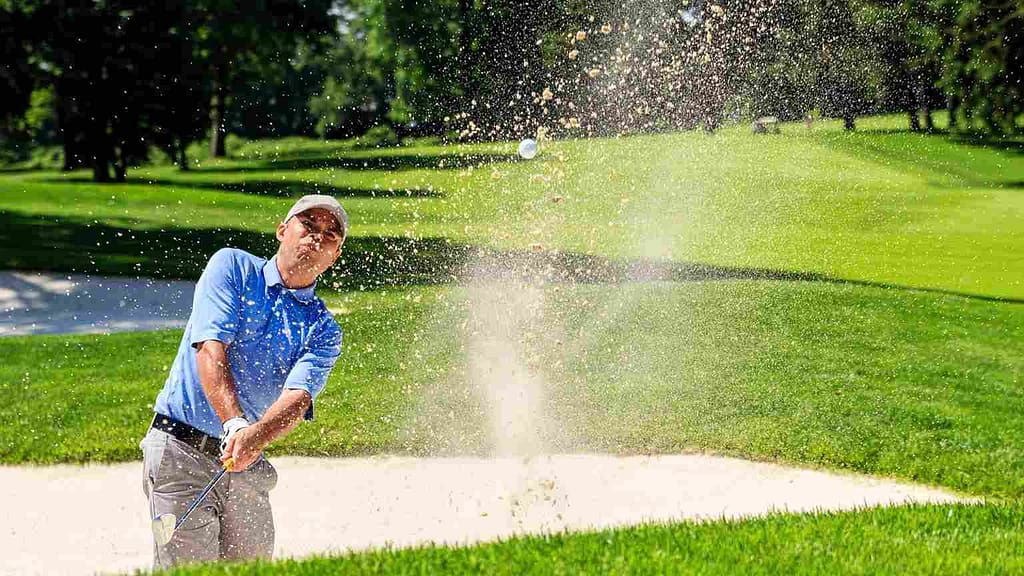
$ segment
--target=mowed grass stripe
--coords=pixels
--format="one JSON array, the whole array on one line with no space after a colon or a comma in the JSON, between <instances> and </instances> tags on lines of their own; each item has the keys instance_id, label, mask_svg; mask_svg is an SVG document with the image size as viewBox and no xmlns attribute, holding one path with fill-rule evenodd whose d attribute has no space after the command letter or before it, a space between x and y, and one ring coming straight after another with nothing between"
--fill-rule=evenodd
<instances>
[{"instance_id":1,"label":"mowed grass stripe","mask_svg":"<svg viewBox=\"0 0 1024 576\"><path fill-rule=\"evenodd\" d=\"M193 576L281 574L299 576L330 574L695 574L949 574L1012 573L1024 570L1024 557L1018 552L1024 544L1024 506L1016 504L979 506L946 505L915 506L826 514L778 515L739 522L686 523L601 531L591 533L520 537L501 542L459 548L431 547L407 550L383 550L330 557L237 564L206 565L176 570L172 574Z\"/></svg>"},{"instance_id":2,"label":"mowed grass stripe","mask_svg":"<svg viewBox=\"0 0 1024 576\"><path fill-rule=\"evenodd\" d=\"M427 238L513 249L560 249L625 259L664 258L718 265L819 273L838 278L1019 299L1024 297L1024 193L1024 157L1012 148L973 145L943 136L884 131L844 134L828 122L822 129L785 126L783 135L755 137L739 126L708 136L695 132L612 139L550 142L536 161L515 161L512 144L440 146L424 145L385 150L354 150L332 143L297 141L254 143L244 159L214 162L185 173L166 166L133 171L134 183L99 185L87 182L87 174L21 173L0 175L0 221L7 231L4 267L43 265L17 256L17 251L48 243L33 236L31 247L19 239L33 217L62 226L105 225L124 229L223 230L267 236L295 194L319 191L339 194L352 215L354 237ZM159 273L177 255L155 253L164 247L152 245L143 274ZM115 256L100 252L92 271L125 273L122 265L106 265ZM867 123L895 127L904 119L886 116ZM129 256L148 247L125 244Z\"/></svg>"},{"instance_id":3,"label":"mowed grass stripe","mask_svg":"<svg viewBox=\"0 0 1024 576\"><path fill-rule=\"evenodd\" d=\"M545 296L545 312L536 334L524 334L524 355L547 384L547 403L541 407L556 431L544 441L555 451L597 450L618 453L676 452L696 449L750 458L882 474L995 497L1020 497L1024 492L1024 442L1017 433L1024 425L1024 396L1020 388L1024 358L1017 336L1024 327L1024 307L914 291L801 282L727 281L552 288ZM469 304L465 291L442 287L356 294L330 299L346 332L345 351L318 405L317 421L301 426L271 452L310 455L487 453L493 446L481 384L467 377L465 327ZM0 338L0 388L7 400L0 408L0 461L5 463L137 460L137 445L176 348L179 331L105 335Z\"/></svg>"}]
</instances>

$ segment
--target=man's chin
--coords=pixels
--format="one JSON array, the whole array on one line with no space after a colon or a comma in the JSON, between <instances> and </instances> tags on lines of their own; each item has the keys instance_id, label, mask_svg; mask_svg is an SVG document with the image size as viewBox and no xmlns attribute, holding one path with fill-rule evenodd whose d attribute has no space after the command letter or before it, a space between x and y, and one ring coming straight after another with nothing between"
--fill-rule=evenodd
<instances>
[{"instance_id":1,"label":"man's chin","mask_svg":"<svg viewBox=\"0 0 1024 576\"><path fill-rule=\"evenodd\" d=\"M296 258L296 268L305 273L315 273L319 274L321 270L321 267L315 255L311 253L303 257Z\"/></svg>"}]
</instances>

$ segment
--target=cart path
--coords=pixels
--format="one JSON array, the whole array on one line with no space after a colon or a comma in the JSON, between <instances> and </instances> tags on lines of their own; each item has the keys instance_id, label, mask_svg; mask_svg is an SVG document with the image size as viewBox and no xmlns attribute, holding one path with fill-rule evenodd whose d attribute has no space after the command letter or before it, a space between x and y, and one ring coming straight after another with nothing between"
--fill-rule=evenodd
<instances>
[{"instance_id":1,"label":"cart path","mask_svg":"<svg viewBox=\"0 0 1024 576\"><path fill-rule=\"evenodd\" d=\"M189 317L194 289L194 281L177 281L142 278L138 279L44 272L0 271L0 337L41 334L82 333L102 333L184 327Z\"/></svg>"}]
</instances>

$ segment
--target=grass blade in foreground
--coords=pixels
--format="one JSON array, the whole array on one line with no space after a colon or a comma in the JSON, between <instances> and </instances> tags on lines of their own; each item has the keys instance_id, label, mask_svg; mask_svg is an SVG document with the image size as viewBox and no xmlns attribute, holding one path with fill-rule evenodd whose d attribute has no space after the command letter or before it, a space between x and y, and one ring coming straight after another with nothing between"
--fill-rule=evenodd
<instances>
[{"instance_id":1,"label":"grass blade in foreground","mask_svg":"<svg viewBox=\"0 0 1024 576\"><path fill-rule=\"evenodd\" d=\"M970 506L916 506L819 515L780 515L738 522L661 525L578 534L517 538L509 541L462 548L431 547L411 550L367 552L332 558L201 566L173 571L184 576L206 576L236 574L304 576L346 574L740 574L946 574L1013 573L1024 569L1024 506L1019 504Z\"/></svg>"}]
</instances>

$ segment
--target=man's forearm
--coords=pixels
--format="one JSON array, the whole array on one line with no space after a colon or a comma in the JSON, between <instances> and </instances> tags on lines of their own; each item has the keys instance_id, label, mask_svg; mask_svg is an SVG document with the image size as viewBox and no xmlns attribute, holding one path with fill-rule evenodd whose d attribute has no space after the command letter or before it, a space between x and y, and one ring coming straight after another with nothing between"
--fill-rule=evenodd
<instances>
[{"instance_id":1,"label":"man's forearm","mask_svg":"<svg viewBox=\"0 0 1024 576\"><path fill-rule=\"evenodd\" d=\"M197 365L200 382L210 404L222 422L244 415L239 403L232 374L226 353L226 345L218 341L211 340L201 343L197 352Z\"/></svg>"},{"instance_id":2,"label":"man's forearm","mask_svg":"<svg viewBox=\"0 0 1024 576\"><path fill-rule=\"evenodd\" d=\"M311 396L306 390L285 389L280 396L268 409L262 418L252 426L255 437L259 444L261 450L278 438L282 437L296 427L302 420L311 403Z\"/></svg>"}]
</instances>

